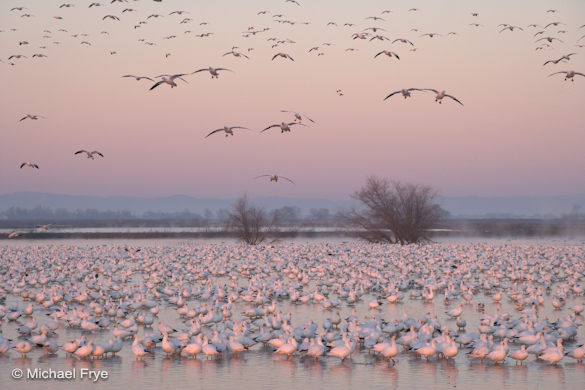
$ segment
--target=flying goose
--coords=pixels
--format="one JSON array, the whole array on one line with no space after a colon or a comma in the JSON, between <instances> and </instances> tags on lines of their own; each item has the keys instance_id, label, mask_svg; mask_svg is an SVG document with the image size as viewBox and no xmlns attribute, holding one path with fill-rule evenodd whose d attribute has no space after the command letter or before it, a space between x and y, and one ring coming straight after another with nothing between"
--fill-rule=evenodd
<instances>
[{"instance_id":1,"label":"flying goose","mask_svg":"<svg viewBox=\"0 0 585 390\"><path fill-rule=\"evenodd\" d=\"M191 73L192 74L204 71L209 71L210 75L211 73L211 78L215 78L218 79L219 75L218 71L228 71L233 72L232 70L224 68L214 68L210 66L210 67L197 70Z\"/></svg>"},{"instance_id":2,"label":"flying goose","mask_svg":"<svg viewBox=\"0 0 585 390\"><path fill-rule=\"evenodd\" d=\"M39 166L37 164L29 162L23 162L20 166L21 169L26 166L30 166L28 167L39 169Z\"/></svg>"},{"instance_id":3,"label":"flying goose","mask_svg":"<svg viewBox=\"0 0 585 390\"><path fill-rule=\"evenodd\" d=\"M292 184L296 184L291 179L283 176L280 176L276 174L271 175L269 174L264 174L266 175L261 175L254 178L256 179L264 177L268 177L270 178L270 182L275 181L273 182L278 182L279 179L284 179L292 183Z\"/></svg>"},{"instance_id":4,"label":"flying goose","mask_svg":"<svg viewBox=\"0 0 585 390\"><path fill-rule=\"evenodd\" d=\"M385 100L396 94L400 93L405 99L409 97L411 97L411 91L425 91L424 89L414 88L409 88L407 89L403 89L395 91L386 96L383 100Z\"/></svg>"},{"instance_id":5,"label":"flying goose","mask_svg":"<svg viewBox=\"0 0 585 390\"><path fill-rule=\"evenodd\" d=\"M177 85L174 80L178 78L187 83L188 82L181 77L186 75L188 74L176 74L174 75L165 75L155 76L157 77L161 77L162 79L154 84L149 90L152 90L158 86L164 83L169 84L172 88L177 86Z\"/></svg>"},{"instance_id":6,"label":"flying goose","mask_svg":"<svg viewBox=\"0 0 585 390\"><path fill-rule=\"evenodd\" d=\"M225 136L227 137L230 135L234 136L233 129L245 129L249 130L249 129L245 127L235 126L225 126L222 128L220 128L213 131L208 134L205 138L206 138L214 134L222 131L225 132Z\"/></svg>"},{"instance_id":7,"label":"flying goose","mask_svg":"<svg viewBox=\"0 0 585 390\"><path fill-rule=\"evenodd\" d=\"M262 132L275 127L280 127L282 133L291 131L290 126L297 125L307 126L302 123L298 122L292 122L288 123L284 122L279 123L281 124L274 124L269 126L261 131Z\"/></svg>"},{"instance_id":8,"label":"flying goose","mask_svg":"<svg viewBox=\"0 0 585 390\"><path fill-rule=\"evenodd\" d=\"M436 93L435 101L441 103L442 103L442 99L446 97L450 98L463 106L463 103L461 102L455 97L451 95L446 94L445 90L441 91L438 91L434 89L421 89L423 90L427 90Z\"/></svg>"},{"instance_id":9,"label":"flying goose","mask_svg":"<svg viewBox=\"0 0 585 390\"><path fill-rule=\"evenodd\" d=\"M90 152L85 150L80 150L74 153L74 155L75 155L83 153L86 153L88 159L94 159L94 155L98 155L103 158L104 157L102 153L98 151L94 151Z\"/></svg>"},{"instance_id":10,"label":"flying goose","mask_svg":"<svg viewBox=\"0 0 585 390\"><path fill-rule=\"evenodd\" d=\"M302 117L304 117L309 120L309 121L314 123L314 120L313 120L307 116L301 113L295 112L296 111L281 110L281 112L285 112L292 113L296 117L294 118L300 122L302 121Z\"/></svg>"}]
</instances>

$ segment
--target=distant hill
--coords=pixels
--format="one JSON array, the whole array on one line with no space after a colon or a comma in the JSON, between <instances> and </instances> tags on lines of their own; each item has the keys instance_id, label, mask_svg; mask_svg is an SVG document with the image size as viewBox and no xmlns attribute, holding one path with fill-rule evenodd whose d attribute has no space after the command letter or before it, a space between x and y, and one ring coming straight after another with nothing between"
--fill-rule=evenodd
<instances>
[{"instance_id":1,"label":"distant hill","mask_svg":"<svg viewBox=\"0 0 585 390\"><path fill-rule=\"evenodd\" d=\"M0 195L0 213L12 207L31 209L40 206L44 208L74 210L94 209L100 211L128 211L139 216L146 212L165 212L170 213L188 211L202 215L207 208L212 212L222 209L229 209L235 199L209 198L198 198L182 195L155 198L124 196L105 197L24 192ZM468 196L464 197L441 197L437 199L442 207L449 212L452 217L477 218L548 218L570 213L574 206L580 206L580 212L585 212L585 194L579 195L547 196L481 197ZM270 209L274 209L286 206L295 206L300 208L303 213L308 213L310 209L326 208L332 211L352 206L352 199L336 200L317 198L260 197L251 199L254 204Z\"/></svg>"}]
</instances>

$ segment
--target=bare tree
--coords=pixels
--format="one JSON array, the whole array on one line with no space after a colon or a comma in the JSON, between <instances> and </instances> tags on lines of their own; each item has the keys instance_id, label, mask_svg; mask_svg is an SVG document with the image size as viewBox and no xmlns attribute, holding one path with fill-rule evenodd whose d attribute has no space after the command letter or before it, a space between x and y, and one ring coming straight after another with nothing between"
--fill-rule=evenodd
<instances>
[{"instance_id":1,"label":"bare tree","mask_svg":"<svg viewBox=\"0 0 585 390\"><path fill-rule=\"evenodd\" d=\"M266 240L269 234L273 232L277 223L277 213L274 213L272 219L269 219L264 209L251 206L246 195L237 200L232 210L228 215L228 228L236 232L238 238L248 244L253 245L259 244Z\"/></svg>"},{"instance_id":2,"label":"bare tree","mask_svg":"<svg viewBox=\"0 0 585 390\"><path fill-rule=\"evenodd\" d=\"M428 240L428 232L440 219L443 211L438 204L434 203L436 193L431 187L399 182L370 176L363 187L352 196L361 202L364 207L360 209L353 208L348 215L349 222L353 225L363 229L362 238L372 242L386 242L403 244L416 243Z\"/></svg>"}]
</instances>

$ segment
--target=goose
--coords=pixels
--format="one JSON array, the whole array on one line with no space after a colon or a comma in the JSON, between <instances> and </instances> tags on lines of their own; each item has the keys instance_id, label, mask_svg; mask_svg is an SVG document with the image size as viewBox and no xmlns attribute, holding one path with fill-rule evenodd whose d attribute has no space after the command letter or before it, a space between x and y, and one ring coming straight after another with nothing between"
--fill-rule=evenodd
<instances>
[{"instance_id":1,"label":"goose","mask_svg":"<svg viewBox=\"0 0 585 390\"><path fill-rule=\"evenodd\" d=\"M392 43L393 43L397 42L410 44L411 46L415 46L414 45L410 40L402 38L398 38L392 41Z\"/></svg>"},{"instance_id":2,"label":"goose","mask_svg":"<svg viewBox=\"0 0 585 390\"><path fill-rule=\"evenodd\" d=\"M89 356L93 351L93 342L91 341L86 345L84 345L79 347L75 350L74 354L80 358L83 359Z\"/></svg>"},{"instance_id":3,"label":"goose","mask_svg":"<svg viewBox=\"0 0 585 390\"><path fill-rule=\"evenodd\" d=\"M290 126L297 125L306 126L305 124L298 122L290 122L288 123L284 122L279 123L281 124L274 124L269 126L262 130L260 131L263 132L267 130L276 127L280 127L282 133L291 131Z\"/></svg>"},{"instance_id":4,"label":"goose","mask_svg":"<svg viewBox=\"0 0 585 390\"><path fill-rule=\"evenodd\" d=\"M204 342L202 346L202 352L206 355L206 359L212 358L218 354L218 352L216 348L213 344L209 344L207 339L204 339Z\"/></svg>"},{"instance_id":5,"label":"goose","mask_svg":"<svg viewBox=\"0 0 585 390\"><path fill-rule=\"evenodd\" d=\"M219 75L218 71L228 71L233 72L232 70L224 68L214 68L210 66L210 67L197 70L191 73L192 74L204 71L208 71L211 75L212 80L214 78L218 79Z\"/></svg>"},{"instance_id":6,"label":"goose","mask_svg":"<svg viewBox=\"0 0 585 390\"><path fill-rule=\"evenodd\" d=\"M566 24L562 22L552 22L550 23L549 23L544 27L545 29L549 27L550 26L555 26L555 27L559 25L559 24L564 25Z\"/></svg>"},{"instance_id":7,"label":"goose","mask_svg":"<svg viewBox=\"0 0 585 390\"><path fill-rule=\"evenodd\" d=\"M395 91L386 96L383 100L386 100L391 97L395 95L401 93L404 98L405 99L409 97L411 97L411 91L425 91L424 89L414 88L409 88L407 89L403 89Z\"/></svg>"},{"instance_id":8,"label":"goose","mask_svg":"<svg viewBox=\"0 0 585 390\"><path fill-rule=\"evenodd\" d=\"M428 36L431 38L433 38L435 36L441 36L441 34L435 33L425 33L427 34L423 34L419 37Z\"/></svg>"},{"instance_id":9,"label":"goose","mask_svg":"<svg viewBox=\"0 0 585 390\"><path fill-rule=\"evenodd\" d=\"M431 91L435 93L436 93L435 101L441 103L443 98L447 97L450 98L463 106L463 103L460 101L455 97L451 95L446 94L445 90L439 92L438 90L432 89L422 89L425 90Z\"/></svg>"},{"instance_id":10,"label":"goose","mask_svg":"<svg viewBox=\"0 0 585 390\"><path fill-rule=\"evenodd\" d=\"M430 344L426 344L423 346L417 349L415 349L415 352L421 356L424 356L428 362L429 357L432 357L437 351L436 342L437 341L433 339Z\"/></svg>"},{"instance_id":11,"label":"goose","mask_svg":"<svg viewBox=\"0 0 585 390\"><path fill-rule=\"evenodd\" d=\"M143 79L149 80L154 82L154 80L152 78L144 76L138 76L132 75L128 74L130 75L125 75L121 76L126 78L129 77L135 78L136 81L139 81Z\"/></svg>"},{"instance_id":12,"label":"goose","mask_svg":"<svg viewBox=\"0 0 585 390\"><path fill-rule=\"evenodd\" d=\"M31 351L32 347L30 343L26 341L21 341L23 342L19 342L12 348L14 349L19 353L20 353L23 358Z\"/></svg>"},{"instance_id":13,"label":"goose","mask_svg":"<svg viewBox=\"0 0 585 390\"><path fill-rule=\"evenodd\" d=\"M76 152L73 154L75 155L83 153L85 153L86 154L88 159L92 159L93 160L95 155L97 155L103 158L104 156L101 152L97 151L98 150L90 152L86 150L80 150Z\"/></svg>"},{"instance_id":14,"label":"goose","mask_svg":"<svg viewBox=\"0 0 585 390\"><path fill-rule=\"evenodd\" d=\"M510 25L506 25L503 29L499 31L501 33L506 30L514 31L514 29L518 29L522 31L524 31L521 27L517 26Z\"/></svg>"},{"instance_id":15,"label":"goose","mask_svg":"<svg viewBox=\"0 0 585 390\"><path fill-rule=\"evenodd\" d=\"M462 314L463 308L461 302L458 306L458 307L452 309L446 312L445 312L449 317L454 318L458 317Z\"/></svg>"},{"instance_id":16,"label":"goose","mask_svg":"<svg viewBox=\"0 0 585 390\"><path fill-rule=\"evenodd\" d=\"M381 350L380 354L386 359L392 360L393 364L395 362L393 358L399 353L398 347L396 343L396 336L393 336L391 342L387 345Z\"/></svg>"},{"instance_id":17,"label":"goose","mask_svg":"<svg viewBox=\"0 0 585 390\"><path fill-rule=\"evenodd\" d=\"M284 179L292 183L292 184L296 184L291 179L283 176L280 176L276 174L271 175L269 174L264 174L266 175L261 175L254 178L255 179L261 178L264 177L268 177L270 178L269 182L275 181L273 182L278 182L279 179Z\"/></svg>"},{"instance_id":18,"label":"goose","mask_svg":"<svg viewBox=\"0 0 585 390\"><path fill-rule=\"evenodd\" d=\"M162 79L154 84L149 90L152 90L164 83L168 84L172 87L170 88L177 87L177 85L174 80L178 78L186 83L188 82L181 77L186 75L188 74L176 74L172 75L165 75L155 76L157 77L161 77Z\"/></svg>"},{"instance_id":19,"label":"goose","mask_svg":"<svg viewBox=\"0 0 585 390\"><path fill-rule=\"evenodd\" d=\"M182 354L184 352L187 356L196 357L202 351L202 347L200 343L195 342L193 343L188 344L181 350Z\"/></svg>"},{"instance_id":20,"label":"goose","mask_svg":"<svg viewBox=\"0 0 585 390\"><path fill-rule=\"evenodd\" d=\"M582 345L580 345L580 346L574 349L571 353L567 353L566 356L568 356L578 361L578 362L582 362L585 357L585 347Z\"/></svg>"},{"instance_id":21,"label":"goose","mask_svg":"<svg viewBox=\"0 0 585 390\"><path fill-rule=\"evenodd\" d=\"M379 55L383 54L391 58L393 56L400 60L400 58L395 52L387 50L382 50L373 57L375 58L379 56Z\"/></svg>"},{"instance_id":22,"label":"goose","mask_svg":"<svg viewBox=\"0 0 585 390\"><path fill-rule=\"evenodd\" d=\"M385 36L381 35L374 35L373 37L368 40L371 41L373 40L376 39L383 41L385 40L390 41L390 39Z\"/></svg>"},{"instance_id":23,"label":"goose","mask_svg":"<svg viewBox=\"0 0 585 390\"><path fill-rule=\"evenodd\" d=\"M7 237L10 239L18 237L23 235L23 233L21 232L14 231L10 233L9 233Z\"/></svg>"},{"instance_id":24,"label":"goose","mask_svg":"<svg viewBox=\"0 0 585 390\"><path fill-rule=\"evenodd\" d=\"M579 72L573 71L558 71L560 72L555 72L549 75L548 77L558 74L565 74L565 81L571 79L569 80L574 81L574 76L576 75L585 76L585 74Z\"/></svg>"},{"instance_id":25,"label":"goose","mask_svg":"<svg viewBox=\"0 0 585 390\"><path fill-rule=\"evenodd\" d=\"M139 343L138 339L138 335L134 334L134 340L132 344L132 351L135 356L137 360L140 360L145 356L149 354L145 349L143 345Z\"/></svg>"},{"instance_id":26,"label":"goose","mask_svg":"<svg viewBox=\"0 0 585 390\"><path fill-rule=\"evenodd\" d=\"M523 361L528 357L528 353L526 350L526 346L522 345L520 349L513 351L509 356L516 361L517 365L519 361L522 366Z\"/></svg>"},{"instance_id":27,"label":"goose","mask_svg":"<svg viewBox=\"0 0 585 390\"><path fill-rule=\"evenodd\" d=\"M538 41L544 40L549 41L547 42L552 43L554 39L562 43L564 43L563 41L557 38L553 37L543 37L539 39L534 42L540 42Z\"/></svg>"},{"instance_id":28,"label":"goose","mask_svg":"<svg viewBox=\"0 0 585 390\"><path fill-rule=\"evenodd\" d=\"M22 121L26 119L37 120L40 118L46 119L46 117L39 115L27 114L18 121Z\"/></svg>"},{"instance_id":29,"label":"goose","mask_svg":"<svg viewBox=\"0 0 585 390\"><path fill-rule=\"evenodd\" d=\"M340 359L342 361L350 355L351 351L346 342L346 344L345 345L332 348L328 353L327 356L336 357Z\"/></svg>"},{"instance_id":30,"label":"goose","mask_svg":"<svg viewBox=\"0 0 585 390\"><path fill-rule=\"evenodd\" d=\"M37 169L40 169L38 165L36 163L28 162L22 162L20 166L21 169L26 166Z\"/></svg>"},{"instance_id":31,"label":"goose","mask_svg":"<svg viewBox=\"0 0 585 390\"><path fill-rule=\"evenodd\" d=\"M103 20L108 19L115 20L119 21L120 20L117 16L113 15L106 15L101 19Z\"/></svg>"},{"instance_id":32,"label":"goose","mask_svg":"<svg viewBox=\"0 0 585 390\"><path fill-rule=\"evenodd\" d=\"M294 60L289 54L282 52L278 52L280 53L276 53L272 58L273 61L276 57L281 57L286 59L287 58L294 62Z\"/></svg>"},{"instance_id":33,"label":"goose","mask_svg":"<svg viewBox=\"0 0 585 390\"><path fill-rule=\"evenodd\" d=\"M230 54L234 56L235 57L243 57L247 59L249 59L250 58L246 55L242 53L232 50L222 55L223 56L229 55Z\"/></svg>"},{"instance_id":34,"label":"goose","mask_svg":"<svg viewBox=\"0 0 585 390\"><path fill-rule=\"evenodd\" d=\"M303 114L298 112L285 110L281 110L281 112L284 112L293 113L295 119L301 122L303 117L304 117L309 120L309 121L314 123L314 120Z\"/></svg>"},{"instance_id":35,"label":"goose","mask_svg":"<svg viewBox=\"0 0 585 390\"><path fill-rule=\"evenodd\" d=\"M235 126L223 126L225 127L221 128L212 131L204 138L206 138L212 135L213 134L224 131L227 138L229 135L234 136L233 129L245 129L249 130L249 129L245 127Z\"/></svg>"}]
</instances>

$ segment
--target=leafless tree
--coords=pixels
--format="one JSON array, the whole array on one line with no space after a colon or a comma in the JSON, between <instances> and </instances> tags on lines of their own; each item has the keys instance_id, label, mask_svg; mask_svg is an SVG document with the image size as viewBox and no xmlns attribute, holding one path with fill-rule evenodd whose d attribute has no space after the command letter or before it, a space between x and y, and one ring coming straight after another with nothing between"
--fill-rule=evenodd
<instances>
[{"instance_id":1,"label":"leafless tree","mask_svg":"<svg viewBox=\"0 0 585 390\"><path fill-rule=\"evenodd\" d=\"M274 213L270 220L264 209L251 206L246 195L244 195L236 201L232 210L228 216L228 229L234 231L239 239L250 245L256 245L264 242L275 229L277 222L277 213Z\"/></svg>"},{"instance_id":2,"label":"leafless tree","mask_svg":"<svg viewBox=\"0 0 585 390\"><path fill-rule=\"evenodd\" d=\"M348 213L347 218L351 224L363 230L361 237L371 242L385 242L402 244L417 243L428 240L428 231L441 219L442 211L439 205L434 202L436 193L431 187L406 183L373 177L369 177L363 187L352 196L361 202L364 207L358 209L354 208Z\"/></svg>"}]
</instances>

